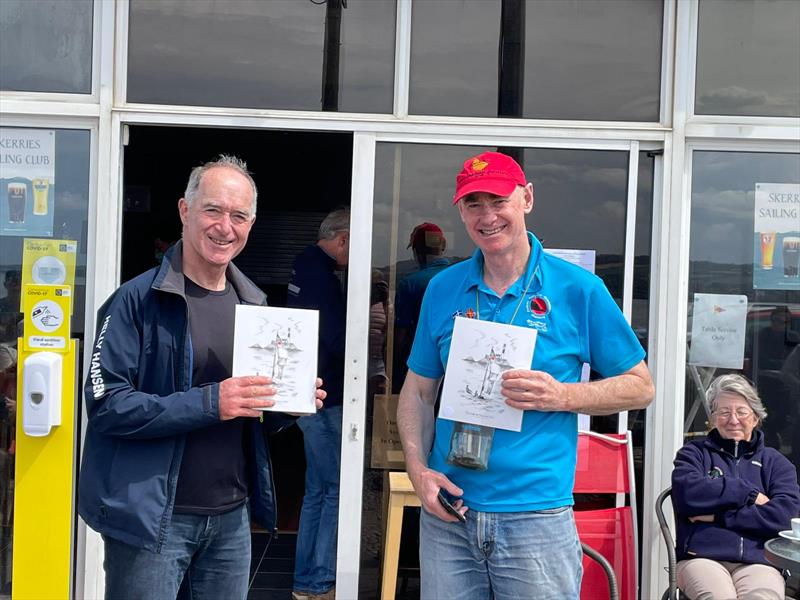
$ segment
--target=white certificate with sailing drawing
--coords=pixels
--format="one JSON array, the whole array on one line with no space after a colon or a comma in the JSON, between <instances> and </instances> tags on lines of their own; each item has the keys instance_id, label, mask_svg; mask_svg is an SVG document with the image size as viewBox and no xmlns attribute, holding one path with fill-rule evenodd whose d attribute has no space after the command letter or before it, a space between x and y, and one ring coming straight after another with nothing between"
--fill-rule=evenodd
<instances>
[{"instance_id":1,"label":"white certificate with sailing drawing","mask_svg":"<svg viewBox=\"0 0 800 600\"><path fill-rule=\"evenodd\" d=\"M271 377L277 390L275 406L262 410L306 414L316 413L315 395L317 371L318 331L319 314L317 310L298 309L245 305L237 305L235 315L233 362L232 376L261 375Z\"/></svg>"},{"instance_id":2,"label":"white certificate with sailing drawing","mask_svg":"<svg viewBox=\"0 0 800 600\"><path fill-rule=\"evenodd\" d=\"M531 368L537 333L535 329L456 316L444 381L439 413L439 418L514 431L521 431L523 411L509 406L501 394L502 373L509 370Z\"/></svg>"}]
</instances>

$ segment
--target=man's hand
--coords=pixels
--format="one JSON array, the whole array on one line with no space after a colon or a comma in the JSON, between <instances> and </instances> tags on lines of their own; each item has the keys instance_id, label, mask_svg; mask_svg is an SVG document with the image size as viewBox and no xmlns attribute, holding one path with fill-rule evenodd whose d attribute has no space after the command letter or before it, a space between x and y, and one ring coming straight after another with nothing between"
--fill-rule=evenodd
<instances>
[{"instance_id":1,"label":"man's hand","mask_svg":"<svg viewBox=\"0 0 800 600\"><path fill-rule=\"evenodd\" d=\"M425 510L429 513L444 521L451 522L458 522L457 518L447 513L437 498L441 487L453 496L458 497L463 494L463 490L455 485L443 474L425 467L408 471L409 477L417 495L420 499ZM464 506L462 500L458 499L452 504L463 516L469 508Z\"/></svg>"},{"instance_id":2,"label":"man's hand","mask_svg":"<svg viewBox=\"0 0 800 600\"><path fill-rule=\"evenodd\" d=\"M323 380L318 377L315 382L316 389L315 392L315 405L317 410L323 409L323 400L327 397L327 392L320 387L323 385ZM307 416L305 414L297 413L285 413L297 417Z\"/></svg>"},{"instance_id":3,"label":"man's hand","mask_svg":"<svg viewBox=\"0 0 800 600\"><path fill-rule=\"evenodd\" d=\"M559 382L547 373L539 371L519 369L507 371L502 374L502 383L501 394L506 398L506 402L509 406L523 410L554 411L569 411L569 398L566 384Z\"/></svg>"},{"instance_id":4,"label":"man's hand","mask_svg":"<svg viewBox=\"0 0 800 600\"><path fill-rule=\"evenodd\" d=\"M767 503L771 500L766 495L760 492L759 492L754 502L755 505L762 505Z\"/></svg>"},{"instance_id":5,"label":"man's hand","mask_svg":"<svg viewBox=\"0 0 800 600\"><path fill-rule=\"evenodd\" d=\"M317 406L317 411L322 407L322 401L328 397L328 392L322 389L322 378L317 376L317 380L313 383L318 387L314 392L314 402Z\"/></svg>"},{"instance_id":6,"label":"man's hand","mask_svg":"<svg viewBox=\"0 0 800 600\"><path fill-rule=\"evenodd\" d=\"M272 386L271 378L263 376L243 376L239 377L232 377L221 382L219 388L219 419L224 421L238 417L260 417L263 413L261 409L273 406L275 402L273 397L277 392L276 388Z\"/></svg>"}]
</instances>

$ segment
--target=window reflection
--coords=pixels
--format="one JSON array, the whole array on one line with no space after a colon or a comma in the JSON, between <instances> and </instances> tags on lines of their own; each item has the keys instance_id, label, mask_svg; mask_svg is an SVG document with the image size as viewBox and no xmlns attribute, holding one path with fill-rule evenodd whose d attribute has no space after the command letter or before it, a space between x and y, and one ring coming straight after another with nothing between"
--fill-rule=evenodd
<instances>
[{"instance_id":1,"label":"window reflection","mask_svg":"<svg viewBox=\"0 0 800 600\"><path fill-rule=\"evenodd\" d=\"M715 376L728 371L740 372L753 381L769 414L763 425L767 444L780 450L796 464L800 464L800 287L780 281L773 289L754 286L754 272L761 268L759 251L754 243L755 196L757 184L800 184L800 154L694 151L693 167L689 286L689 333L695 293L730 294L746 295L748 301L744 335L744 360L740 369L722 369L711 366L691 365L687 366L685 431L687 436L704 434L709 426L709 417L703 400L705 388Z\"/></svg>"},{"instance_id":2,"label":"window reflection","mask_svg":"<svg viewBox=\"0 0 800 600\"><path fill-rule=\"evenodd\" d=\"M597 0L590 2L567 2L560 0L438 0L434 2L415 2L413 6L409 111L414 114L489 117L501 116L549 119L658 121L659 105L663 0Z\"/></svg>"},{"instance_id":3,"label":"window reflection","mask_svg":"<svg viewBox=\"0 0 800 600\"><path fill-rule=\"evenodd\" d=\"M18 91L75 93L86 94L91 92L93 0L1 0L0 5L0 89Z\"/></svg>"},{"instance_id":4,"label":"window reflection","mask_svg":"<svg viewBox=\"0 0 800 600\"><path fill-rule=\"evenodd\" d=\"M499 148L381 143L376 146L372 252L373 288L370 315L370 374L374 365L385 365L385 377L371 378L368 390L368 455L365 462L360 597L373 598L377 584L381 531L380 511L376 511L385 482L383 470L405 469L395 419L397 398L406 374L406 362L414 336L422 297L430 279L443 269L472 255L474 247L452 202L456 173L466 158L480 152ZM620 151L502 148L498 150L515 155L534 184L535 205L526 225L550 248L596 250L596 270L620 305L622 296L628 165L628 153ZM649 261L649 225L651 200L653 159L642 158L641 218L647 226L643 227L642 264ZM414 520L407 509L401 550L401 567L414 565L417 544ZM647 342L646 308L641 309L644 321L638 331ZM647 284L640 299L646 304ZM379 387L385 381L386 393ZM382 332L385 318L385 342Z\"/></svg>"},{"instance_id":5,"label":"window reflection","mask_svg":"<svg viewBox=\"0 0 800 600\"><path fill-rule=\"evenodd\" d=\"M11 236L6 229L0 236L0 346L0 598L10 593L12 569L14 474L16 444L17 378L18 339L22 334L22 314L20 310L21 280L24 237L15 230ZM73 298L72 337L83 341L85 327L84 320L86 289L87 229L89 193L90 135L89 131L57 129L55 133L55 142L53 183L54 195L53 233L50 237L57 239L78 240L78 249ZM12 167L4 166L0 183L0 198L6 201L8 181L19 178Z\"/></svg>"},{"instance_id":6,"label":"window reflection","mask_svg":"<svg viewBox=\"0 0 800 600\"><path fill-rule=\"evenodd\" d=\"M307 0L258 2L251 0L163 0L159 2L132 0L130 6L128 101L185 105L388 113L392 112L394 48L396 9L394 1L342 0L315 1Z\"/></svg>"},{"instance_id":7,"label":"window reflection","mask_svg":"<svg viewBox=\"0 0 800 600\"><path fill-rule=\"evenodd\" d=\"M701 0L699 4L698 24L697 74L695 108L695 114L792 117L800 116L800 38L797 34L800 17L800 3L792 0L749 0L737 2L726 0Z\"/></svg>"}]
</instances>

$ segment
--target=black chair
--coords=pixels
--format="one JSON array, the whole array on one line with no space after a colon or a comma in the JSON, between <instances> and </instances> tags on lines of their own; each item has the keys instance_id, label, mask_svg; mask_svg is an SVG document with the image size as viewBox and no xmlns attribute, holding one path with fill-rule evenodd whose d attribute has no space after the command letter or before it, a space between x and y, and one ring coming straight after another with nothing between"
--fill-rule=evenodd
<instances>
[{"instance_id":1,"label":"black chair","mask_svg":"<svg viewBox=\"0 0 800 600\"><path fill-rule=\"evenodd\" d=\"M663 510L663 505L666 499L671 497L671 487L668 487L658 495L655 505L656 514L660 527L662 536L666 544L668 556L668 568L669 587L663 594L661 600L689 600L687 596L680 591L677 586L677 576L675 544L671 531ZM785 596L789 600L796 598L800 598L800 578L797 574L793 573L787 578Z\"/></svg>"},{"instance_id":2,"label":"black chair","mask_svg":"<svg viewBox=\"0 0 800 600\"><path fill-rule=\"evenodd\" d=\"M671 532L669 524L664 514L663 505L666 499L671 497L671 486L660 493L655 504L656 515L660 526L661 533L667 549L668 559L668 572L669 586L662 596L662 600L678 600L679 596L679 591L677 587L676 560L675 542Z\"/></svg>"},{"instance_id":3,"label":"black chair","mask_svg":"<svg viewBox=\"0 0 800 600\"><path fill-rule=\"evenodd\" d=\"M585 543L581 542L582 551L587 556L599 563L608 578L609 592L609 600L619 600L619 595L616 577L612 566L604 556Z\"/></svg>"}]
</instances>

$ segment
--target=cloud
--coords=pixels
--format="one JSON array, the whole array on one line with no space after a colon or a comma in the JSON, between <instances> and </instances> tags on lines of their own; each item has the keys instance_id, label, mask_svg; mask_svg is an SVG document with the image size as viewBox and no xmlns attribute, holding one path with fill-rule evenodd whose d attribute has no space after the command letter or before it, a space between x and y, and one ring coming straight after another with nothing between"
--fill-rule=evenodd
<instances>
[{"instance_id":1,"label":"cloud","mask_svg":"<svg viewBox=\"0 0 800 600\"><path fill-rule=\"evenodd\" d=\"M705 111L712 110L716 113L726 113L732 111L741 111L742 109L754 107L762 107L768 104L768 95L764 92L760 92L749 90L736 85L714 89L700 95L699 102L699 107Z\"/></svg>"}]
</instances>

